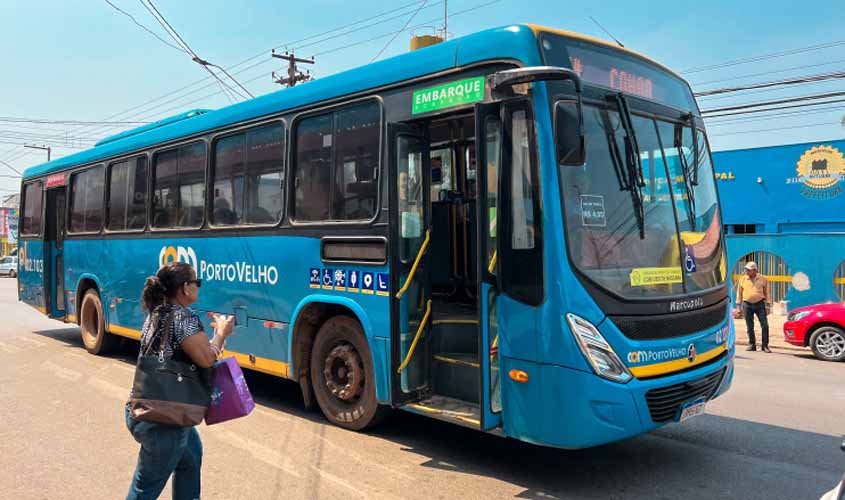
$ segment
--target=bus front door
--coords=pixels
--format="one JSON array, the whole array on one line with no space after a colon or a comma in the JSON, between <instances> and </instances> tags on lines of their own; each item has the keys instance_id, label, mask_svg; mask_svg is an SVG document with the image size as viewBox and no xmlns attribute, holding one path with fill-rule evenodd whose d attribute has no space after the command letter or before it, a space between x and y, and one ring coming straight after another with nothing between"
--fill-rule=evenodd
<instances>
[{"instance_id":1,"label":"bus front door","mask_svg":"<svg viewBox=\"0 0 845 500\"><path fill-rule=\"evenodd\" d=\"M390 285L391 315L391 379L392 404L396 406L422 400L430 391L430 355L431 291L427 248L429 244L430 160L429 144L426 127L407 124L390 124L388 129L389 139L389 151L391 235L391 281Z\"/></svg>"},{"instance_id":2,"label":"bus front door","mask_svg":"<svg viewBox=\"0 0 845 500\"><path fill-rule=\"evenodd\" d=\"M44 289L49 292L45 293L46 305L46 310L49 317L60 319L65 318L66 314L63 254L63 247L66 206L66 199L65 188L62 186L46 190L46 196L44 250Z\"/></svg>"},{"instance_id":3,"label":"bus front door","mask_svg":"<svg viewBox=\"0 0 845 500\"><path fill-rule=\"evenodd\" d=\"M478 334L481 372L479 379L481 430L489 430L501 426L501 391L499 375L499 341L498 327L497 246L498 196L502 158L502 123L499 103L487 104L476 104L475 109L475 126L477 141L476 153L478 197L476 206L478 253L477 275L479 279L478 307L479 315L479 330Z\"/></svg>"}]
</instances>

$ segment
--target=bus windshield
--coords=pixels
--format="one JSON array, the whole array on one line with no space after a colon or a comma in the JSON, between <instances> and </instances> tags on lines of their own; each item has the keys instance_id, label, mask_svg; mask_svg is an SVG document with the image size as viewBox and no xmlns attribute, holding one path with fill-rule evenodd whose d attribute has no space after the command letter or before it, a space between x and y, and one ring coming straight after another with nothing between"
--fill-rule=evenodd
<instances>
[{"instance_id":1,"label":"bus windshield","mask_svg":"<svg viewBox=\"0 0 845 500\"><path fill-rule=\"evenodd\" d=\"M572 261L582 274L612 293L627 298L655 298L705 290L724 284L725 276L720 217L710 155L703 132L697 131L698 160L696 165L692 130L688 125L635 115L631 116L632 131L639 147L639 171L643 175L640 183L633 180L625 165L626 155L631 154L631 142L618 109L588 105L583 108L588 160L583 166L560 166L568 244Z\"/></svg>"}]
</instances>

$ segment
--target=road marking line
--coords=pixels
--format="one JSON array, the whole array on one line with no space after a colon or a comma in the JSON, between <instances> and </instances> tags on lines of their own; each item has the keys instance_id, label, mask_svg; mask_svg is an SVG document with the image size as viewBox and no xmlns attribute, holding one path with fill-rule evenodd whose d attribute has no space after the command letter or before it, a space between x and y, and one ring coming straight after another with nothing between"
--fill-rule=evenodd
<instances>
[{"instance_id":1,"label":"road marking line","mask_svg":"<svg viewBox=\"0 0 845 500\"><path fill-rule=\"evenodd\" d=\"M306 432L315 438L322 441L336 450L349 456L358 462L364 464L369 463L369 467L376 467L396 476L400 476L408 480L415 480L415 476L389 466L375 462L372 462L360 454L344 446L337 444L327 437L310 429L301 429L297 432ZM282 413L277 413L260 407L256 407L255 412L261 415L288 425L295 419L298 421L302 419L293 415ZM330 428L329 431L336 430Z\"/></svg>"},{"instance_id":2,"label":"road marking line","mask_svg":"<svg viewBox=\"0 0 845 500\"><path fill-rule=\"evenodd\" d=\"M248 453L257 459L271 466L281 470L297 478L302 478L302 474L297 471L292 461L289 457L283 455L281 450L276 450L259 443L240 436L234 432L218 427L206 427L203 432L235 448L239 449Z\"/></svg>"},{"instance_id":3,"label":"road marking line","mask_svg":"<svg viewBox=\"0 0 845 500\"><path fill-rule=\"evenodd\" d=\"M87 381L88 385L92 386L107 395L124 401L128 398L129 388L117 385L96 377L89 377Z\"/></svg>"},{"instance_id":4,"label":"road marking line","mask_svg":"<svg viewBox=\"0 0 845 500\"><path fill-rule=\"evenodd\" d=\"M19 347L13 345L0 342L0 350L10 354L15 354L19 353L24 350L23 349Z\"/></svg>"},{"instance_id":5,"label":"road marking line","mask_svg":"<svg viewBox=\"0 0 845 500\"><path fill-rule=\"evenodd\" d=\"M364 492L356 488L348 482L341 478L327 472L312 464L308 466L314 471L318 473L322 478L339 486L349 490L356 494L360 497L366 499L372 497Z\"/></svg>"},{"instance_id":6,"label":"road marking line","mask_svg":"<svg viewBox=\"0 0 845 500\"><path fill-rule=\"evenodd\" d=\"M46 361L41 364L41 367L49 371L55 375L59 377L72 382L76 382L82 377L81 373L71 369L65 368L49 361Z\"/></svg>"},{"instance_id":7,"label":"road marking line","mask_svg":"<svg viewBox=\"0 0 845 500\"><path fill-rule=\"evenodd\" d=\"M42 347L47 345L47 343L28 337L13 337L14 340L19 340L33 344Z\"/></svg>"}]
</instances>

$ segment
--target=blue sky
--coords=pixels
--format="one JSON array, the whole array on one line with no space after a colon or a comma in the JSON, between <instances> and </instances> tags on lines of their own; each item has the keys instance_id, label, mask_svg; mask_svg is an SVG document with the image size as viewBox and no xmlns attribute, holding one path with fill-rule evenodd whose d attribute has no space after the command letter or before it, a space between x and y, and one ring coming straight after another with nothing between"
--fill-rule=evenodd
<instances>
[{"instance_id":1,"label":"blue sky","mask_svg":"<svg viewBox=\"0 0 845 500\"><path fill-rule=\"evenodd\" d=\"M0 86L0 118L15 117L91 121L152 121L195 107L216 108L230 103L213 81L185 54L157 40L103 0L25 1L0 0L0 61L3 69ZM812 0L796 3L783 0L753 1L724 1L574 2L531 0L449 0L449 32L456 36L510 23L531 22L608 38L588 17L592 15L626 45L680 72L699 90L835 71L845 71L845 45L704 71L684 72L688 69L843 40L841 2ZM271 47L297 48L297 56L318 56L313 71L317 78L369 63L411 16L420 2L312 0L308 2L153 0L158 8L199 56L227 68L256 55L251 62L231 69L255 96L278 89L269 74L283 65L269 57ZM839 122L845 112L845 102L839 110L780 117L750 115L737 122L707 124L714 150L843 138L845 129ZM0 122L0 159L19 169L44 161L45 152L21 148L21 142L43 143L48 136L55 157L68 154L97 139L128 127ZM699 100L703 109L802 95L845 90L845 79L757 93ZM430 33L442 24L444 2L429 0L408 25L417 33ZM110 0L166 40L171 41L138 0ZM402 32L384 50L380 59L407 51L411 32ZM326 36L298 41L363 19L369 21ZM17 180L0 177L0 192L17 189ZM0 174L11 173L0 165Z\"/></svg>"}]
</instances>

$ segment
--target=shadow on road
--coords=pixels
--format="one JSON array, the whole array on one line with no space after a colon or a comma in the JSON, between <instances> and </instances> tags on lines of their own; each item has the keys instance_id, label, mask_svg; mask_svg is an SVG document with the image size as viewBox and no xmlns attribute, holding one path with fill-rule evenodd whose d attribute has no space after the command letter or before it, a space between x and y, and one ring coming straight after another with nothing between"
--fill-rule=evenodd
<instances>
[{"instance_id":1,"label":"shadow on road","mask_svg":"<svg viewBox=\"0 0 845 500\"><path fill-rule=\"evenodd\" d=\"M493 479L511 484L522 490L515 498L543 500L592 498L705 499L719 498L772 499L817 498L838 481L845 467L845 456L838 449L838 437L802 431L713 415L698 417L682 424L672 424L644 436L591 449L570 451L548 448L480 432L396 410L386 421L368 434L398 444L411 455L427 457L419 466ZM247 380L257 405L329 426L318 411L305 411L297 383L246 370ZM60 341L73 349L84 349L76 327L33 332ZM119 352L108 356L134 366L139 342L126 339ZM567 425L564 415L559 418L561 427Z\"/></svg>"}]
</instances>

